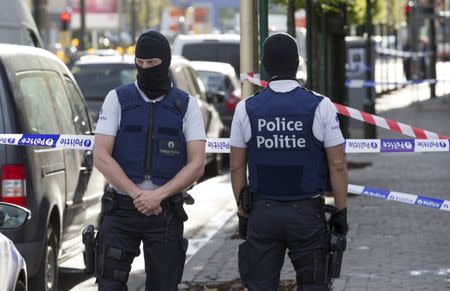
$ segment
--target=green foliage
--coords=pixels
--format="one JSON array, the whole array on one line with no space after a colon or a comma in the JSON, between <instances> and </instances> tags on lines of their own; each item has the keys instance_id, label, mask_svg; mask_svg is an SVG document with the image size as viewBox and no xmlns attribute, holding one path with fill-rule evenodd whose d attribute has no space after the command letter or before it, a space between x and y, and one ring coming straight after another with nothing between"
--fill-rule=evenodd
<instances>
[{"instance_id":1,"label":"green foliage","mask_svg":"<svg viewBox=\"0 0 450 291\"><path fill-rule=\"evenodd\" d=\"M360 25L364 23L366 14L366 0L312 0L315 9L319 10L319 13L328 13L341 14L345 12L341 9L346 6L347 10L347 16L350 24ZM403 8L405 0L372 0L372 16L373 24L378 24L382 23L397 26L403 21L404 21ZM299 9L305 7L305 0L295 0L296 8ZM287 5L288 0L271 0L272 3Z\"/></svg>"},{"instance_id":2,"label":"green foliage","mask_svg":"<svg viewBox=\"0 0 450 291\"><path fill-rule=\"evenodd\" d=\"M161 15L164 9L170 4L170 0L136 0L137 9L138 17L138 27L145 30L156 25L160 23L161 19Z\"/></svg>"}]
</instances>

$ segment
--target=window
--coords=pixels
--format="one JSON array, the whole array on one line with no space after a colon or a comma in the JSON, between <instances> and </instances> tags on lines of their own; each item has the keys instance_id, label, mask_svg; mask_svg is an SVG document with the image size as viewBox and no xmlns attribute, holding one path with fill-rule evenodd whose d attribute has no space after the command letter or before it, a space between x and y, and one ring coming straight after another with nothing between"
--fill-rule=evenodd
<instances>
[{"instance_id":1,"label":"window","mask_svg":"<svg viewBox=\"0 0 450 291\"><path fill-rule=\"evenodd\" d=\"M25 132L45 134L58 134L59 130L57 127L57 123L51 95L45 80L45 74L39 73L22 73L17 76L19 81L18 80L20 94L16 97L17 107L20 112L22 124Z\"/></svg>"},{"instance_id":2,"label":"window","mask_svg":"<svg viewBox=\"0 0 450 291\"><path fill-rule=\"evenodd\" d=\"M49 72L48 75L48 83L51 90L51 95L54 99L56 110L59 120L61 126L61 130L60 134L75 134L75 128L73 122L72 110L65 91L64 85L60 77L57 73Z\"/></svg>"},{"instance_id":3,"label":"window","mask_svg":"<svg viewBox=\"0 0 450 291\"><path fill-rule=\"evenodd\" d=\"M136 78L137 72L136 68L134 64L91 64L89 65L80 65L72 67L72 72L86 100L93 99L98 99L103 100L109 91L126 84L134 82Z\"/></svg>"},{"instance_id":4,"label":"window","mask_svg":"<svg viewBox=\"0 0 450 291\"><path fill-rule=\"evenodd\" d=\"M24 38L24 44L29 46L40 47L39 43L35 34L32 30L26 30Z\"/></svg>"},{"instance_id":5,"label":"window","mask_svg":"<svg viewBox=\"0 0 450 291\"><path fill-rule=\"evenodd\" d=\"M186 82L187 86L187 90L186 91L191 95L200 98L202 97L200 90L197 85L195 80L188 67L186 66L182 66L181 72L183 76L184 79L188 81Z\"/></svg>"},{"instance_id":6,"label":"window","mask_svg":"<svg viewBox=\"0 0 450 291\"><path fill-rule=\"evenodd\" d=\"M77 134L88 135L92 133L91 131L89 119L87 111L83 101L83 99L76 88L75 84L69 79L65 77L65 82L67 86L69 98L69 101L71 105L73 113L73 120Z\"/></svg>"},{"instance_id":7,"label":"window","mask_svg":"<svg viewBox=\"0 0 450 291\"><path fill-rule=\"evenodd\" d=\"M187 44L183 47L182 51L182 55L189 60L206 61L211 61L228 63L232 65L237 73L239 74L240 68L240 58L239 60L240 52L240 44L236 42L237 43L223 42L215 42L211 43L205 42L207 43L195 43Z\"/></svg>"},{"instance_id":8,"label":"window","mask_svg":"<svg viewBox=\"0 0 450 291\"><path fill-rule=\"evenodd\" d=\"M226 90L225 86L224 75L220 73L211 71L198 71L198 73L203 81L208 91L218 92Z\"/></svg>"}]
</instances>

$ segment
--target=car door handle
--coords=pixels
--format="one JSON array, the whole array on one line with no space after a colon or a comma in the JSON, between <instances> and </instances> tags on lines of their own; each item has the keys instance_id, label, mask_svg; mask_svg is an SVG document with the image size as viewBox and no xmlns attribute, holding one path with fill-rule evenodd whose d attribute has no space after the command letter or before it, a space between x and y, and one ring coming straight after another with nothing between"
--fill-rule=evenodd
<instances>
[{"instance_id":1,"label":"car door handle","mask_svg":"<svg viewBox=\"0 0 450 291\"><path fill-rule=\"evenodd\" d=\"M48 176L52 174L55 174L59 172L64 172L65 168L64 163L57 163L53 164L47 165L42 166L42 176L44 177Z\"/></svg>"},{"instance_id":2,"label":"car door handle","mask_svg":"<svg viewBox=\"0 0 450 291\"><path fill-rule=\"evenodd\" d=\"M83 174L88 174L92 172L92 169L87 167L82 166L81 168L80 166L80 172L85 173Z\"/></svg>"}]
</instances>

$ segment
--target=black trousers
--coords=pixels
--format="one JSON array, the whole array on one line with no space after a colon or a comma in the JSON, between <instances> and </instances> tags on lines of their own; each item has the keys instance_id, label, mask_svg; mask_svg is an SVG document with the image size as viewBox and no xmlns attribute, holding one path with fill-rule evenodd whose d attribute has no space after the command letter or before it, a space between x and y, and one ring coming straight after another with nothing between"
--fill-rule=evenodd
<instances>
[{"instance_id":1,"label":"black trousers","mask_svg":"<svg viewBox=\"0 0 450 291\"><path fill-rule=\"evenodd\" d=\"M239 246L239 271L243 282L249 291L278 291L281 270L284 262L286 250L289 250L288 254L296 270L298 290L329 290L328 283L323 280L316 280L319 282L311 282L311 271L317 270L325 274L327 261L326 257L329 249L329 234L327 230L322 197L304 200L285 202L266 200L259 200L254 203L254 207L249 217L247 236L246 241ZM312 260L314 255L316 259Z\"/></svg>"},{"instance_id":2,"label":"black trousers","mask_svg":"<svg viewBox=\"0 0 450 291\"><path fill-rule=\"evenodd\" d=\"M98 289L102 291L127 291L127 280L131 267L132 259L139 254L139 247L142 240L145 261L146 281L146 291L169 291L178 290L178 285L181 281L186 256L187 240L183 238L183 222L174 216L169 207L163 206L163 212L159 215L147 216L141 213L132 206L131 197L119 197L119 208L112 213L103 217L100 229L100 234L104 251L103 273L98 279ZM126 273L125 279L120 275Z\"/></svg>"}]
</instances>

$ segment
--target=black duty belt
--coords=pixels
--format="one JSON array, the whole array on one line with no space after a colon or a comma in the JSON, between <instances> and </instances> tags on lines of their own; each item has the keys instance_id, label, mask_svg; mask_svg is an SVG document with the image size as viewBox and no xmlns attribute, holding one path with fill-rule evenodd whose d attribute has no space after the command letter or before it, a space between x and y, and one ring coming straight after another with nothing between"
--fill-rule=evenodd
<instances>
[{"instance_id":1,"label":"black duty belt","mask_svg":"<svg viewBox=\"0 0 450 291\"><path fill-rule=\"evenodd\" d=\"M133 202L133 198L128 195L121 194L117 193L118 192L114 190L112 191L116 193L116 199L118 199L118 203L117 205L118 209L131 210L136 209ZM175 202L180 199L181 199L181 194L176 194L174 195L163 200L162 199L161 206L163 209L168 207L170 204Z\"/></svg>"}]
</instances>

